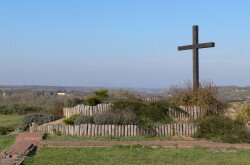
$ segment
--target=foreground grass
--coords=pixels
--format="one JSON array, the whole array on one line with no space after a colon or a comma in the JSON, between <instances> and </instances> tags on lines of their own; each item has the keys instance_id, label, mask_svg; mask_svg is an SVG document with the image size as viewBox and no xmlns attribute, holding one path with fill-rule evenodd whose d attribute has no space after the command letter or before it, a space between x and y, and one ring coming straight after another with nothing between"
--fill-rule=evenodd
<instances>
[{"instance_id":1,"label":"foreground grass","mask_svg":"<svg viewBox=\"0 0 250 165\"><path fill-rule=\"evenodd\" d=\"M172 137L172 136L167 137L161 136L154 137L150 136L140 137L142 136L132 137L113 137L109 136L105 137L95 137L77 136L72 136L60 135L60 136L55 134L53 135L49 134L46 138L47 141L84 141L89 140L106 141L145 141L162 140L171 140L175 141L180 140L191 140L193 139L189 137L183 138L185 137L176 136Z\"/></svg>"},{"instance_id":2,"label":"foreground grass","mask_svg":"<svg viewBox=\"0 0 250 165\"><path fill-rule=\"evenodd\" d=\"M181 164L200 164L204 165L219 164L219 165L238 164L236 165L250 164L250 150L233 150L225 152L215 152L210 150L199 148L193 148L189 149L181 148L153 148L137 146L114 146L116 147L104 148L43 148L39 149L36 155L27 159L24 163L26 165L32 164L33 165L40 165L45 164L56 165L58 164L63 165L72 164L76 165L85 164L107 164L111 165L124 164Z\"/></svg>"},{"instance_id":3,"label":"foreground grass","mask_svg":"<svg viewBox=\"0 0 250 165\"><path fill-rule=\"evenodd\" d=\"M14 129L18 127L23 117L22 115L0 115L0 126L8 127Z\"/></svg>"},{"instance_id":4,"label":"foreground grass","mask_svg":"<svg viewBox=\"0 0 250 165\"><path fill-rule=\"evenodd\" d=\"M13 144L14 144L15 138L15 136L11 135L6 135L4 136L0 135L0 153L2 153L2 152Z\"/></svg>"}]
</instances>

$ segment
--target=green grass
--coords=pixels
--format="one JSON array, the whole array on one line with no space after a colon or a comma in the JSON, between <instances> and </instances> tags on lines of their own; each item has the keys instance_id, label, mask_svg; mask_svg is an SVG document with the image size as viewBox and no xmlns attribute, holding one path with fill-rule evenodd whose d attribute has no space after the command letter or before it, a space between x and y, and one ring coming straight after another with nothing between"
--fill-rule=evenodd
<instances>
[{"instance_id":1,"label":"green grass","mask_svg":"<svg viewBox=\"0 0 250 165\"><path fill-rule=\"evenodd\" d=\"M56 165L58 164L63 165L68 165L72 164L76 165L87 164L99 164L103 165L106 164L110 165L125 164L160 164L191 165L189 164L196 165L200 164L205 165L211 165L215 164L222 165L234 165L232 164L243 165L250 164L250 150L233 150L225 152L214 152L210 150L199 148L193 148L189 149L181 148L153 148L137 146L113 146L115 147L97 148L42 148L38 150L37 154L33 157L28 158L24 163L26 165L32 164L33 165L41 165L45 164Z\"/></svg>"},{"instance_id":2,"label":"green grass","mask_svg":"<svg viewBox=\"0 0 250 165\"><path fill-rule=\"evenodd\" d=\"M0 128L1 126L8 127L14 129L18 127L19 126L21 121L23 117L22 115L0 115Z\"/></svg>"},{"instance_id":3,"label":"green grass","mask_svg":"<svg viewBox=\"0 0 250 165\"><path fill-rule=\"evenodd\" d=\"M2 152L13 144L14 144L15 138L16 137L12 135L8 135L2 136L0 134L0 153L2 153Z\"/></svg>"},{"instance_id":4,"label":"green grass","mask_svg":"<svg viewBox=\"0 0 250 165\"><path fill-rule=\"evenodd\" d=\"M105 137L93 137L79 136L75 136L57 135L53 135L49 134L46 138L47 141L84 141L89 140L106 141L145 141L162 140L174 140L172 141L181 140L189 140L189 139L182 137L177 136L173 137L169 137L159 136L155 137L147 136L143 137L139 136L135 137L113 137L109 136Z\"/></svg>"}]
</instances>

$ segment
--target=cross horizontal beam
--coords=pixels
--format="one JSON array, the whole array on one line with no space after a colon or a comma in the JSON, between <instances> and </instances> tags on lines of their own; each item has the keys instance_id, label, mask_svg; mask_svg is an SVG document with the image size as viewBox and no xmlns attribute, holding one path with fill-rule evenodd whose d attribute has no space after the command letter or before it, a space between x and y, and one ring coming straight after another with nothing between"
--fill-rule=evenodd
<instances>
[{"instance_id":1,"label":"cross horizontal beam","mask_svg":"<svg viewBox=\"0 0 250 165\"><path fill-rule=\"evenodd\" d=\"M193 49L197 49L206 48L215 47L215 43L214 42L210 42L208 43L204 43L191 45L181 46L178 47L178 51L188 50Z\"/></svg>"}]
</instances>

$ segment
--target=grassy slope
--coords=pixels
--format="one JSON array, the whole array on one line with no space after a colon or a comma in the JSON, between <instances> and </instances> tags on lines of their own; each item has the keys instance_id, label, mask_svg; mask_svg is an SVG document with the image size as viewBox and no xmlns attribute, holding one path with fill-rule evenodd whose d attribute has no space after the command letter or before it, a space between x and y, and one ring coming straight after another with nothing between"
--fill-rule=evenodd
<instances>
[{"instance_id":1,"label":"grassy slope","mask_svg":"<svg viewBox=\"0 0 250 165\"><path fill-rule=\"evenodd\" d=\"M26 160L25 164L29 165L30 164L34 165L45 164L55 165L60 164L75 164L73 165L82 164L107 164L111 165L122 164L181 164L179 165L186 164L201 164L205 165L218 164L222 165L235 164L239 165L242 164L250 164L250 150L240 150L228 152L213 152L205 149L199 148L183 149L185 148L153 148L134 146L130 146L126 147L116 146L117 147L103 148L43 148L38 151L37 155Z\"/></svg>"},{"instance_id":2,"label":"grassy slope","mask_svg":"<svg viewBox=\"0 0 250 165\"><path fill-rule=\"evenodd\" d=\"M22 115L0 115L0 126L5 126L15 128L19 125L23 117Z\"/></svg>"},{"instance_id":3,"label":"grassy slope","mask_svg":"<svg viewBox=\"0 0 250 165\"><path fill-rule=\"evenodd\" d=\"M11 135L7 135L3 136L0 135L0 153L4 151L5 149L9 147L13 144L15 140L15 136Z\"/></svg>"},{"instance_id":4,"label":"grassy slope","mask_svg":"<svg viewBox=\"0 0 250 165\"><path fill-rule=\"evenodd\" d=\"M21 121L23 116L19 115L0 115L0 127L3 126L5 126L13 129L13 130L20 124L20 120ZM13 144L15 140L15 136L11 135L6 135L4 136L0 135L0 153L4 151L5 149L9 147Z\"/></svg>"}]
</instances>

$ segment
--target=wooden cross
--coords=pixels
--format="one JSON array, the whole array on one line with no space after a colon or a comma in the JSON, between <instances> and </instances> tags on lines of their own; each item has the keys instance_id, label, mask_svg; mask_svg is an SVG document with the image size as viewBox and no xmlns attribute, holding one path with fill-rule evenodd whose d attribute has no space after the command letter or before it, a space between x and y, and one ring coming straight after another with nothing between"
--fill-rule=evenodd
<instances>
[{"instance_id":1,"label":"wooden cross","mask_svg":"<svg viewBox=\"0 0 250 165\"><path fill-rule=\"evenodd\" d=\"M199 44L198 37L198 27L199 26L195 25L193 27L193 43L192 45L180 46L178 47L178 51L188 50L192 49L193 51L193 88L195 92L198 88L199 90L199 49L204 48L216 47L214 42L202 43Z\"/></svg>"}]
</instances>

